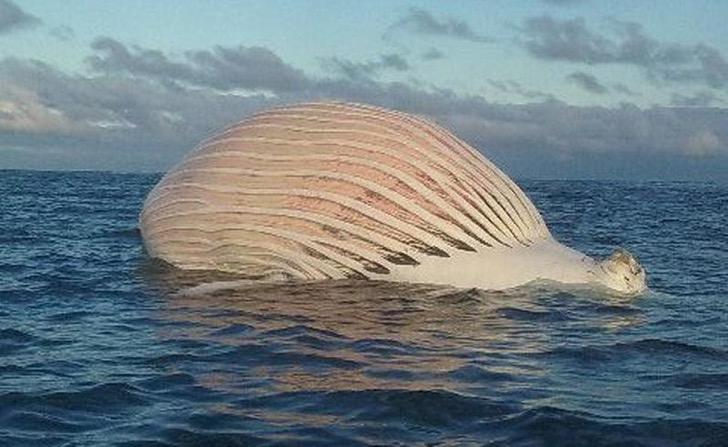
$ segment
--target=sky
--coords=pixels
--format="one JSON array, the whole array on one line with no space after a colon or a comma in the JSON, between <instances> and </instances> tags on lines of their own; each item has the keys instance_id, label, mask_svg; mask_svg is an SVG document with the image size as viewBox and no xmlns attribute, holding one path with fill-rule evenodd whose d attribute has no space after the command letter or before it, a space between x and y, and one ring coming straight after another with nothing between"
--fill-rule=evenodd
<instances>
[{"instance_id":1,"label":"sky","mask_svg":"<svg viewBox=\"0 0 728 447\"><path fill-rule=\"evenodd\" d=\"M85 0L0 0L0 169L105 170L128 172L158 172L168 169L210 133L267 107L304 101L339 100L374 104L426 116L447 127L517 178L728 181L728 2L717 0L610 0L464 0L456 1L338 0L259 1Z\"/></svg>"}]
</instances>

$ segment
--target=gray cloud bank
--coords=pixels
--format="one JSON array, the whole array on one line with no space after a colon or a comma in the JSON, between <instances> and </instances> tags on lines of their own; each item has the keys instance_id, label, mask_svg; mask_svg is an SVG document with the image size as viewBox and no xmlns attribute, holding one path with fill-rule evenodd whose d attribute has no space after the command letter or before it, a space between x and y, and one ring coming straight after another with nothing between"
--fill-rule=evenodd
<instances>
[{"instance_id":1,"label":"gray cloud bank","mask_svg":"<svg viewBox=\"0 0 728 447\"><path fill-rule=\"evenodd\" d=\"M663 42L647 35L640 24L632 22L611 20L612 34L600 33L589 28L583 18L561 20L546 16L528 18L520 29L522 44L529 53L541 59L564 61L594 65L599 64L623 64L638 67L652 80L666 82L701 82L712 88L723 88L728 82L728 61L718 49L704 43L690 44Z\"/></svg>"},{"instance_id":2,"label":"gray cloud bank","mask_svg":"<svg viewBox=\"0 0 728 447\"><path fill-rule=\"evenodd\" d=\"M13 2L9 0L0 0L0 34L7 33L16 30L36 25L40 23L40 20L36 17L26 12Z\"/></svg>"},{"instance_id":3,"label":"gray cloud bank","mask_svg":"<svg viewBox=\"0 0 728 447\"><path fill-rule=\"evenodd\" d=\"M411 69L409 62L402 56L398 54L385 54L379 56L378 60L372 60L365 62L355 62L334 57L326 62L333 70L351 79L369 79L373 77L377 77L381 72L389 70L402 72Z\"/></svg>"},{"instance_id":4,"label":"gray cloud bank","mask_svg":"<svg viewBox=\"0 0 728 447\"><path fill-rule=\"evenodd\" d=\"M381 82L372 77L341 74L321 78L313 77L285 62L273 52L263 47L223 47L187 52L177 57L155 50L128 46L107 37L94 41L88 74L70 74L38 61L11 58L0 61L0 166L57 169L165 170L211 131L263 107L298 101L329 99L366 102L425 115L439 121L519 177L642 177L673 178L693 175L726 178L726 173L715 166L728 166L728 110L705 107L657 107L642 109L626 103L619 107L577 107L549 98L522 105L493 103L481 96L465 96L446 89L427 88L399 82ZM384 58L368 63L399 65Z\"/></svg>"},{"instance_id":5,"label":"gray cloud bank","mask_svg":"<svg viewBox=\"0 0 728 447\"><path fill-rule=\"evenodd\" d=\"M603 94L607 93L608 89L603 85L599 81L596 77L590 74L579 71L569 74L568 79L580 86L583 89L591 93L598 94Z\"/></svg>"},{"instance_id":6,"label":"gray cloud bank","mask_svg":"<svg viewBox=\"0 0 728 447\"><path fill-rule=\"evenodd\" d=\"M222 90L241 88L246 89L267 89L275 91L297 91L307 88L309 81L302 71L294 68L284 62L274 52L262 47L240 47L228 48L219 46L209 50L186 52L184 61L174 61L160 51L135 47L131 49L116 40L106 37L97 39L93 42L92 47L98 53L88 58L88 62L92 69L107 74L123 74L162 81L167 80Z\"/></svg>"},{"instance_id":7,"label":"gray cloud bank","mask_svg":"<svg viewBox=\"0 0 728 447\"><path fill-rule=\"evenodd\" d=\"M480 34L473 30L467 22L450 17L440 18L436 17L426 10L418 8L411 8L406 15L389 27L388 34L399 30L423 35L427 35L456 38L476 42L492 42L493 38Z\"/></svg>"}]
</instances>

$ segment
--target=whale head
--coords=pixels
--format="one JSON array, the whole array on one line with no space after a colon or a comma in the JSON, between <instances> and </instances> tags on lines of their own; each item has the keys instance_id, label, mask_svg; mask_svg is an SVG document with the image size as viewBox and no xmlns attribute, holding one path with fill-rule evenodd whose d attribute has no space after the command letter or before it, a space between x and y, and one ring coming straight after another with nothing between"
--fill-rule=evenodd
<instances>
[{"instance_id":1,"label":"whale head","mask_svg":"<svg viewBox=\"0 0 728 447\"><path fill-rule=\"evenodd\" d=\"M626 250L618 247L609 257L599 262L598 266L597 277L600 282L610 288L621 293L632 295L639 294L647 289L646 278L646 273L644 269L633 255Z\"/></svg>"}]
</instances>

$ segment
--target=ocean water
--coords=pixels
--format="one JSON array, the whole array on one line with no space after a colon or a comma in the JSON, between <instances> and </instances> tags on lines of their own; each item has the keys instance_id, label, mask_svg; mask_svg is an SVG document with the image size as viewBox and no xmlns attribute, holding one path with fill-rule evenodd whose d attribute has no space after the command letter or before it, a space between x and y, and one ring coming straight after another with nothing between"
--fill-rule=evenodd
<instances>
[{"instance_id":1,"label":"ocean water","mask_svg":"<svg viewBox=\"0 0 728 447\"><path fill-rule=\"evenodd\" d=\"M629 300L586 289L557 291L540 285L500 293L423 286L353 281L276 286L259 285L192 295L179 292L201 283L229 279L219 275L187 275L145 258L136 224L141 203L159 175L0 171L0 446L332 445L709 446L728 443L728 186L688 183L561 181L520 181L542 212L554 234L565 243L593 255L607 255L615 245L629 248L648 270L651 293Z\"/></svg>"}]
</instances>

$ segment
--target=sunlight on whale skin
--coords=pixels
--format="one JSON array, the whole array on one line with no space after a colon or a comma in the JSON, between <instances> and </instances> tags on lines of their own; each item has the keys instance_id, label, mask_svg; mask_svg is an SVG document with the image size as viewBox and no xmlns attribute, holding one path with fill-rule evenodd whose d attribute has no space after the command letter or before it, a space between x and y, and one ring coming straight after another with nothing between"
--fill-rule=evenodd
<instances>
[{"instance_id":1,"label":"sunlight on whale skin","mask_svg":"<svg viewBox=\"0 0 728 447\"><path fill-rule=\"evenodd\" d=\"M317 280L353 278L472 287L499 291L539 280L603 286L617 293L632 295L646 291L646 273L633 256L621 248L601 262L555 241L538 210L521 189L480 153L438 125L420 117L367 105L339 103L307 103L278 108L254 115L206 139L180 163L169 171L147 196L140 218L140 228L147 253L182 269L233 272L261 280Z\"/></svg>"}]
</instances>

